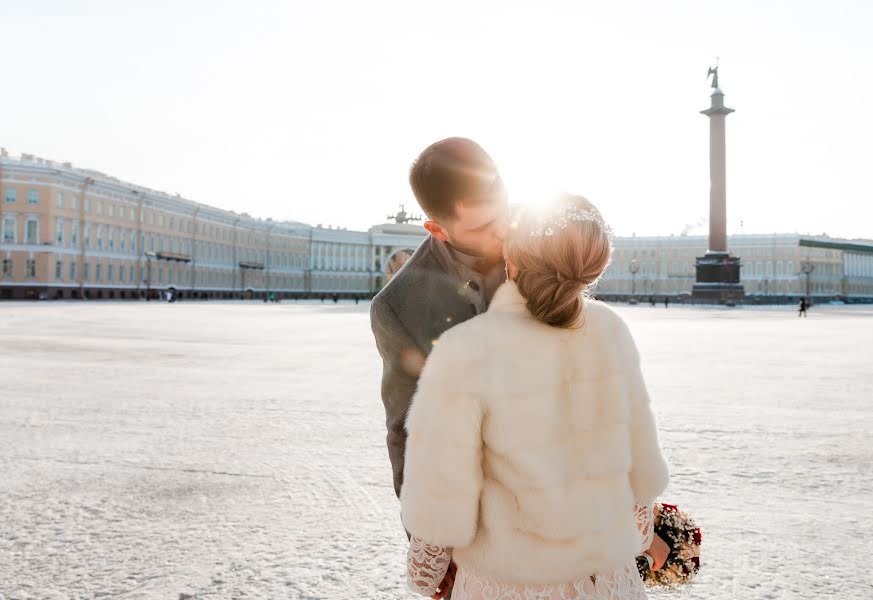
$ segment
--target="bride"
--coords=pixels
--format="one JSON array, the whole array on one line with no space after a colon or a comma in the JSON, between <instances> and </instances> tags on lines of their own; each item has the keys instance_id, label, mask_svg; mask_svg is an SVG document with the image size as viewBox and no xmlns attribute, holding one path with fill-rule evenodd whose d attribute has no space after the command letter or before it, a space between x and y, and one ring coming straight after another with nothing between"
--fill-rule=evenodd
<instances>
[{"instance_id":1,"label":"bride","mask_svg":"<svg viewBox=\"0 0 873 600\"><path fill-rule=\"evenodd\" d=\"M408 584L418 594L442 599L450 590L453 600L542 599L633 599L646 597L634 558L647 550L657 569L666 557L666 544L652 533L652 502L666 487L668 476L635 344L626 325L613 310L585 295L610 264L613 235L595 207L582 197L565 195L544 211L523 213L504 243L508 279L496 292L488 312L443 333L424 366L406 421L408 434L401 500L403 522L411 537L408 558Z\"/></svg>"}]
</instances>

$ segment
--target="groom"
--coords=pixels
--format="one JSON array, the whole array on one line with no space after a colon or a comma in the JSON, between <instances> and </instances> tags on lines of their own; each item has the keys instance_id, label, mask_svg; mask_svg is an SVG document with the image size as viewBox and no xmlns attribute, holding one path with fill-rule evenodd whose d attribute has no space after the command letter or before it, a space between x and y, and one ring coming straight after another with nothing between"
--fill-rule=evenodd
<instances>
[{"instance_id":1,"label":"groom","mask_svg":"<svg viewBox=\"0 0 873 600\"><path fill-rule=\"evenodd\" d=\"M506 279L502 254L503 238L509 226L510 210L506 191L494 161L477 143L465 138L453 137L436 142L425 149L413 163L409 177L411 188L427 219L423 225L430 234L406 263L374 298L370 309L371 325L383 364L381 393L386 415L388 453L392 466L395 492L399 498L402 483L406 440L405 419L424 362L440 335L448 329L486 311L495 290Z\"/></svg>"}]
</instances>

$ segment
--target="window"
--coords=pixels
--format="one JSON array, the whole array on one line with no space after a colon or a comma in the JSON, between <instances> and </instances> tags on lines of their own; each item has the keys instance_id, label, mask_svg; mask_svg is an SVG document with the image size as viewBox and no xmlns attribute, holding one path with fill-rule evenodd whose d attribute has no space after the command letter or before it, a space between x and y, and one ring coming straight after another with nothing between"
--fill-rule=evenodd
<instances>
[{"instance_id":1,"label":"window","mask_svg":"<svg viewBox=\"0 0 873 600\"><path fill-rule=\"evenodd\" d=\"M125 251L126 247L126 232L125 230L121 230L119 238L119 246L121 251Z\"/></svg>"},{"instance_id":2,"label":"window","mask_svg":"<svg viewBox=\"0 0 873 600\"><path fill-rule=\"evenodd\" d=\"M27 259L26 261L25 276L31 278L36 278L36 270L35 259Z\"/></svg>"},{"instance_id":3,"label":"window","mask_svg":"<svg viewBox=\"0 0 873 600\"><path fill-rule=\"evenodd\" d=\"M78 202L78 198L74 193L71 197L71 208L74 210L78 210L79 206Z\"/></svg>"},{"instance_id":4,"label":"window","mask_svg":"<svg viewBox=\"0 0 873 600\"><path fill-rule=\"evenodd\" d=\"M74 261L70 263L69 273L69 277L71 281L76 279L77 264L74 259Z\"/></svg>"},{"instance_id":5,"label":"window","mask_svg":"<svg viewBox=\"0 0 873 600\"><path fill-rule=\"evenodd\" d=\"M120 283L124 283L125 279L125 266L123 265L119 265L118 274L119 281Z\"/></svg>"},{"instance_id":6,"label":"window","mask_svg":"<svg viewBox=\"0 0 873 600\"><path fill-rule=\"evenodd\" d=\"M99 217L103 215L103 205L102 201L98 201L96 205L96 213Z\"/></svg>"},{"instance_id":7,"label":"window","mask_svg":"<svg viewBox=\"0 0 873 600\"><path fill-rule=\"evenodd\" d=\"M83 281L89 281L90 279L90 265L87 261L83 265Z\"/></svg>"},{"instance_id":8,"label":"window","mask_svg":"<svg viewBox=\"0 0 873 600\"><path fill-rule=\"evenodd\" d=\"M39 191L32 189L28 190L27 197L27 204L39 204Z\"/></svg>"},{"instance_id":9,"label":"window","mask_svg":"<svg viewBox=\"0 0 873 600\"><path fill-rule=\"evenodd\" d=\"M108 216L114 219L115 213L114 205L110 204L108 206Z\"/></svg>"},{"instance_id":10,"label":"window","mask_svg":"<svg viewBox=\"0 0 873 600\"><path fill-rule=\"evenodd\" d=\"M7 188L5 191L5 203L16 203L16 188Z\"/></svg>"},{"instance_id":11,"label":"window","mask_svg":"<svg viewBox=\"0 0 873 600\"><path fill-rule=\"evenodd\" d=\"M56 199L56 207L59 208L64 208L64 196L63 192L58 192Z\"/></svg>"},{"instance_id":12,"label":"window","mask_svg":"<svg viewBox=\"0 0 873 600\"><path fill-rule=\"evenodd\" d=\"M84 203L84 212L89 213L91 209L91 199L89 198L85 198Z\"/></svg>"},{"instance_id":13,"label":"window","mask_svg":"<svg viewBox=\"0 0 873 600\"><path fill-rule=\"evenodd\" d=\"M58 260L57 262L56 260L55 278L58 280L62 280L62 271L63 265L62 261Z\"/></svg>"},{"instance_id":14,"label":"window","mask_svg":"<svg viewBox=\"0 0 873 600\"><path fill-rule=\"evenodd\" d=\"M91 248L91 239L90 235L91 229L90 223L85 223L84 228L84 242L86 248Z\"/></svg>"},{"instance_id":15,"label":"window","mask_svg":"<svg viewBox=\"0 0 873 600\"><path fill-rule=\"evenodd\" d=\"M102 264L98 263L97 263L95 267L95 281L97 282L101 282L102 276Z\"/></svg>"},{"instance_id":16,"label":"window","mask_svg":"<svg viewBox=\"0 0 873 600\"><path fill-rule=\"evenodd\" d=\"M114 228L110 227L109 229L108 236L108 247L110 251L115 249L114 248Z\"/></svg>"},{"instance_id":17,"label":"window","mask_svg":"<svg viewBox=\"0 0 873 600\"><path fill-rule=\"evenodd\" d=\"M38 243L38 220L30 218L26 219L25 239L25 243L34 244Z\"/></svg>"},{"instance_id":18,"label":"window","mask_svg":"<svg viewBox=\"0 0 873 600\"><path fill-rule=\"evenodd\" d=\"M62 245L64 244L64 223L62 219L56 219L56 243Z\"/></svg>"},{"instance_id":19,"label":"window","mask_svg":"<svg viewBox=\"0 0 873 600\"><path fill-rule=\"evenodd\" d=\"M103 246L103 229L101 224L98 223L96 233L96 242L98 250L102 250ZM99 282L99 277L98 280Z\"/></svg>"},{"instance_id":20,"label":"window","mask_svg":"<svg viewBox=\"0 0 873 600\"><path fill-rule=\"evenodd\" d=\"M13 274L13 263L12 259L4 259L2 262L2 275L5 277L11 277Z\"/></svg>"},{"instance_id":21,"label":"window","mask_svg":"<svg viewBox=\"0 0 873 600\"><path fill-rule=\"evenodd\" d=\"M3 241L15 243L16 241L16 219L14 216L10 217L8 216L4 218L3 225Z\"/></svg>"},{"instance_id":22,"label":"window","mask_svg":"<svg viewBox=\"0 0 873 600\"><path fill-rule=\"evenodd\" d=\"M71 245L78 245L79 235L79 225L78 221L74 221L71 226Z\"/></svg>"},{"instance_id":23,"label":"window","mask_svg":"<svg viewBox=\"0 0 873 600\"><path fill-rule=\"evenodd\" d=\"M131 266L129 273L129 282L132 283L134 282L135 272L133 266Z\"/></svg>"},{"instance_id":24,"label":"window","mask_svg":"<svg viewBox=\"0 0 873 600\"><path fill-rule=\"evenodd\" d=\"M107 282L112 284L114 273L113 274L114 269L114 265L110 264L107 267Z\"/></svg>"}]
</instances>

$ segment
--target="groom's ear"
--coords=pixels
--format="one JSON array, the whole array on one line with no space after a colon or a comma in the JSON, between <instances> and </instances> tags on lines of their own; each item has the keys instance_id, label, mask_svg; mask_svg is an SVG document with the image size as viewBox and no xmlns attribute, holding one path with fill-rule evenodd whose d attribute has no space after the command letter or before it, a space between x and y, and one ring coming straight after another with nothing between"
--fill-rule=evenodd
<instances>
[{"instance_id":1,"label":"groom's ear","mask_svg":"<svg viewBox=\"0 0 873 600\"><path fill-rule=\"evenodd\" d=\"M440 224L435 221L431 220L426 220L423 224L423 226L432 236L441 241L447 241L447 235L444 229Z\"/></svg>"}]
</instances>

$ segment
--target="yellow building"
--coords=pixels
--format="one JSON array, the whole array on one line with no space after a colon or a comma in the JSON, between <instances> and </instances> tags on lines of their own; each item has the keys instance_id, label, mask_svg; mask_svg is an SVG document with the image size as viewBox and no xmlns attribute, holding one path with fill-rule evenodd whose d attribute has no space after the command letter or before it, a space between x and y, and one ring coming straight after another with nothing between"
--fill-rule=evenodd
<instances>
[{"instance_id":1,"label":"yellow building","mask_svg":"<svg viewBox=\"0 0 873 600\"><path fill-rule=\"evenodd\" d=\"M101 173L26 155L14 159L1 151L0 164L0 298L66 298L117 299L156 296L159 291L174 290L177 297L224 298L274 295L278 297L333 295L368 297L384 283L394 255L411 252L425 236L420 226L388 224L360 232L310 226L302 223L255 219L121 181Z\"/></svg>"}]
</instances>

